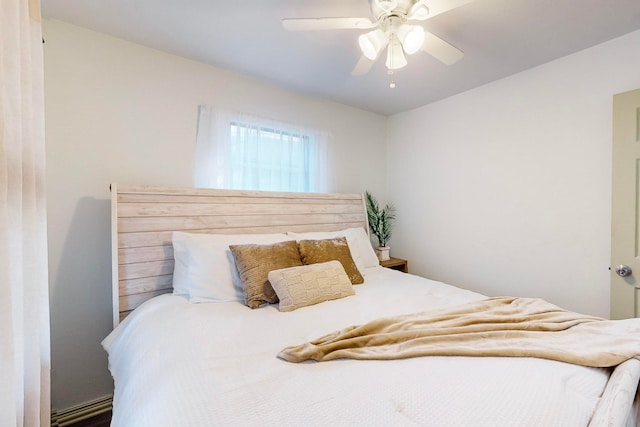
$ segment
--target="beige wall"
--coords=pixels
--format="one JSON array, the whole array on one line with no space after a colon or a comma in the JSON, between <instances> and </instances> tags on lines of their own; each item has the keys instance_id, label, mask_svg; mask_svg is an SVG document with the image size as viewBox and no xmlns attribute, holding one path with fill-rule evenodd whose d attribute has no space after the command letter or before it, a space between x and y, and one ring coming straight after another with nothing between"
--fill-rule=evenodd
<instances>
[{"instance_id":1,"label":"beige wall","mask_svg":"<svg viewBox=\"0 0 640 427\"><path fill-rule=\"evenodd\" d=\"M111 330L110 216L109 182L171 186L192 186L192 168L197 106L203 103L329 131L334 135L334 157L336 192L359 192L369 189L383 196L386 187L384 169L385 161L386 117L286 90L220 69L157 51L57 21L44 21L45 49L46 125L52 345L52 408L62 409L112 393L112 385L104 352L99 343Z\"/></svg>"},{"instance_id":2,"label":"beige wall","mask_svg":"<svg viewBox=\"0 0 640 427\"><path fill-rule=\"evenodd\" d=\"M388 133L394 137L388 143L388 188L398 208L398 226L391 244L396 254L409 258L411 271L489 295L539 296L570 309L601 316L609 316L609 287L612 101L613 94L640 88L640 30L620 38L441 101L389 118Z\"/></svg>"}]
</instances>

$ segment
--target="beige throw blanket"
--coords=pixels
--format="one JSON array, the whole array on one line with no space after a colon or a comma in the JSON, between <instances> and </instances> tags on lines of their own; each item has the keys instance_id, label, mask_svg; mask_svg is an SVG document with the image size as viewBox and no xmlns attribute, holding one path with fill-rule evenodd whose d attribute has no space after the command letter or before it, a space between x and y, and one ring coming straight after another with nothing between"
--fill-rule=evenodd
<instances>
[{"instance_id":1,"label":"beige throw blanket","mask_svg":"<svg viewBox=\"0 0 640 427\"><path fill-rule=\"evenodd\" d=\"M325 361L340 358L365 359L397 359L421 356L512 356L544 358L586 366L599 367L609 367L617 365L631 358L640 358L640 319L633 319L612 321L567 311L540 299L505 297L498 297L453 307L425 312L378 319L363 325L349 327L329 334L307 343L285 348L277 356L291 362L300 362L308 360Z\"/></svg>"}]
</instances>

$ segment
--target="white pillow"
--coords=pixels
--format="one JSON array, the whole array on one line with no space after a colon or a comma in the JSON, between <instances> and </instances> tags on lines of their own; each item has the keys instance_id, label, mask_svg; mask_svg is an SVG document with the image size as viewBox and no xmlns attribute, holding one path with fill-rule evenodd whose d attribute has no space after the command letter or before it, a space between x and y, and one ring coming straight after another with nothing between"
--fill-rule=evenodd
<instances>
[{"instance_id":1,"label":"white pillow","mask_svg":"<svg viewBox=\"0 0 640 427\"><path fill-rule=\"evenodd\" d=\"M369 237L364 229L360 227L350 228L337 231L323 232L309 232L303 233L287 232L287 235L294 238L298 241L303 240L316 240L329 239L337 237L345 237L347 241L352 257L361 274L365 274L364 269L379 266L379 261L372 247Z\"/></svg>"},{"instance_id":2,"label":"white pillow","mask_svg":"<svg viewBox=\"0 0 640 427\"><path fill-rule=\"evenodd\" d=\"M270 244L293 239L284 233L268 234L239 234L233 235L174 232L173 237L174 258L173 293L179 295L188 295L191 302L209 302L244 301L241 283L229 245L254 244Z\"/></svg>"}]
</instances>

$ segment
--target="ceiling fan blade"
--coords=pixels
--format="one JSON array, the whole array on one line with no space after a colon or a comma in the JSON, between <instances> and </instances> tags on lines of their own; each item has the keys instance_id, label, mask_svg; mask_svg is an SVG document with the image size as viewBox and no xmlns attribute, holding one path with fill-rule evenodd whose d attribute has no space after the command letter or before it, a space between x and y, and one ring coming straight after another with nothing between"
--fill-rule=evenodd
<instances>
[{"instance_id":1,"label":"ceiling fan blade","mask_svg":"<svg viewBox=\"0 0 640 427\"><path fill-rule=\"evenodd\" d=\"M287 30L292 31L312 31L321 30L344 29L367 29L375 27L377 25L367 18L349 18L343 17L341 18L317 18L285 19L282 20L283 27Z\"/></svg>"},{"instance_id":2,"label":"ceiling fan blade","mask_svg":"<svg viewBox=\"0 0 640 427\"><path fill-rule=\"evenodd\" d=\"M423 51L431 55L442 62L447 65L451 65L459 61L464 56L464 52L448 43L439 37L429 32L425 32L425 39L422 48Z\"/></svg>"},{"instance_id":3,"label":"ceiling fan blade","mask_svg":"<svg viewBox=\"0 0 640 427\"><path fill-rule=\"evenodd\" d=\"M368 59L366 56L362 55L360 59L352 71L351 75L355 76L359 76L364 75L368 73L372 67L375 61Z\"/></svg>"},{"instance_id":4,"label":"ceiling fan blade","mask_svg":"<svg viewBox=\"0 0 640 427\"><path fill-rule=\"evenodd\" d=\"M474 0L422 0L425 5L427 6L429 11L428 18L431 18L435 16L448 11L459 7L469 3Z\"/></svg>"}]
</instances>

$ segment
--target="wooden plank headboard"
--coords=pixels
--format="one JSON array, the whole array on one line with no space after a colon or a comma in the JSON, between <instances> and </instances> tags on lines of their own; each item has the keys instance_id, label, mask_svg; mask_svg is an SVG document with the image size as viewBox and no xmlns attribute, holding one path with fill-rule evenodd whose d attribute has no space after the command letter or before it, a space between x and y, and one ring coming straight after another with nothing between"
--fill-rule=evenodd
<instances>
[{"instance_id":1,"label":"wooden plank headboard","mask_svg":"<svg viewBox=\"0 0 640 427\"><path fill-rule=\"evenodd\" d=\"M353 227L362 227L368 232L366 208L362 194L334 194L267 192L182 188L167 188L143 186L124 186L113 183L111 187L112 237L112 260L114 327L141 303L155 296L172 291L173 260L172 231L185 231L197 233L227 234L320 231L330 231Z\"/></svg>"}]
</instances>

